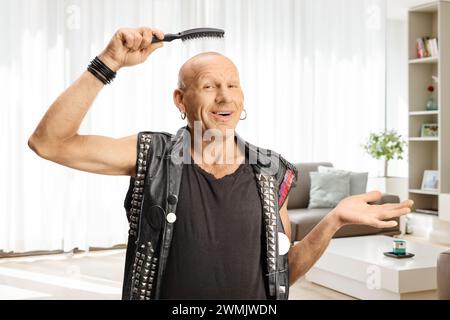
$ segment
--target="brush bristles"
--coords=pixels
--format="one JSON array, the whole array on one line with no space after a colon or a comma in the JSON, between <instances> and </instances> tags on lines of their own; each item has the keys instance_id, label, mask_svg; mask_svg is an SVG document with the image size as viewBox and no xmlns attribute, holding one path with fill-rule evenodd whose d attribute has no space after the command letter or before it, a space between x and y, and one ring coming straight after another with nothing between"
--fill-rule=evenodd
<instances>
[{"instance_id":1,"label":"brush bristles","mask_svg":"<svg viewBox=\"0 0 450 320\"><path fill-rule=\"evenodd\" d=\"M188 35L182 36L181 39L182 41L195 39L200 38L223 38L224 36L224 34L223 33L211 32L198 32L200 33L195 33Z\"/></svg>"}]
</instances>

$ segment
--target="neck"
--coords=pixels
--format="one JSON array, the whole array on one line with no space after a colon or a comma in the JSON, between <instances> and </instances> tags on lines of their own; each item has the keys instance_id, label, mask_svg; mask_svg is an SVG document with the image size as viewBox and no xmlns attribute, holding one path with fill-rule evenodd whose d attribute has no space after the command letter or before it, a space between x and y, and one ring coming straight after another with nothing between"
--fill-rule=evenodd
<instances>
[{"instance_id":1,"label":"neck","mask_svg":"<svg viewBox=\"0 0 450 320\"><path fill-rule=\"evenodd\" d=\"M213 130L201 131L200 135L197 130L192 134L191 129L191 154L195 163L200 164L205 167L234 167L244 162L245 154L242 148L240 148L235 138L235 134L234 130L226 130L226 134L222 134L222 130Z\"/></svg>"}]
</instances>

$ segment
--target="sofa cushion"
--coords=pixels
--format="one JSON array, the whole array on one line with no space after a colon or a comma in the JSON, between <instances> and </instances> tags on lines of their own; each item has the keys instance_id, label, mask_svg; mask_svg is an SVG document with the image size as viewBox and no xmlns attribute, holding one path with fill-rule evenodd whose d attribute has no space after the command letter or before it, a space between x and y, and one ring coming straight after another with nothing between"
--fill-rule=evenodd
<instances>
[{"instance_id":1,"label":"sofa cushion","mask_svg":"<svg viewBox=\"0 0 450 320\"><path fill-rule=\"evenodd\" d=\"M318 166L318 172L333 173L342 173L346 172L350 173L350 195L356 195L366 193L367 184L368 178L368 172L354 172L337 169L331 167L323 166Z\"/></svg>"},{"instance_id":2,"label":"sofa cushion","mask_svg":"<svg viewBox=\"0 0 450 320\"><path fill-rule=\"evenodd\" d=\"M288 209L295 208L307 208L309 203L310 183L310 179L309 172L313 171L317 171L319 165L332 167L332 164L328 162L318 162L316 163L300 163L294 164L298 171L298 179L296 187L292 189L289 195Z\"/></svg>"},{"instance_id":3,"label":"sofa cushion","mask_svg":"<svg viewBox=\"0 0 450 320\"><path fill-rule=\"evenodd\" d=\"M310 199L308 208L333 208L343 199L349 196L350 192L350 172L344 172L322 173L320 172L310 172L311 183L310 194Z\"/></svg>"},{"instance_id":4,"label":"sofa cushion","mask_svg":"<svg viewBox=\"0 0 450 320\"><path fill-rule=\"evenodd\" d=\"M313 209L292 209L288 210L289 219L291 223L291 236L292 241L301 241L332 209L330 208L317 208ZM377 234L396 235L400 233L398 224L397 227L380 229L365 225L346 225L338 230L333 237L334 238L353 236L357 236ZM399 218L394 219L399 223Z\"/></svg>"},{"instance_id":5,"label":"sofa cushion","mask_svg":"<svg viewBox=\"0 0 450 320\"><path fill-rule=\"evenodd\" d=\"M299 241L314 228L317 223L327 215L332 209L328 208L317 208L313 209L303 208L301 209L289 209L288 211L289 219L291 223L291 231L292 241Z\"/></svg>"}]
</instances>

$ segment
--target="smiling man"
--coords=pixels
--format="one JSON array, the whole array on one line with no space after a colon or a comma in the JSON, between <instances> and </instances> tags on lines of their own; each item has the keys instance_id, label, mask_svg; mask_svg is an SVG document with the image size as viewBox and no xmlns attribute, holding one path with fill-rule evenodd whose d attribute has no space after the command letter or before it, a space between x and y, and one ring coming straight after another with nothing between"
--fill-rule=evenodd
<instances>
[{"instance_id":1,"label":"smiling man","mask_svg":"<svg viewBox=\"0 0 450 320\"><path fill-rule=\"evenodd\" d=\"M106 48L89 66L86 72L55 100L29 140L29 146L41 157L75 169L102 174L131 176L129 189L124 203L130 227L124 275L123 299L287 299L290 285L309 270L322 254L335 232L345 224L365 224L377 227L392 227L397 223L389 220L408 213L412 204L410 200L397 204L369 205L381 197L380 192L372 192L343 199L304 239L292 246L290 242L290 225L287 212L288 193L295 184L297 173L295 167L274 152L258 148L244 141L235 131L238 122L245 119L247 115L243 107L244 97L240 84L238 70L231 60L218 53L202 53L188 60L180 69L178 86L173 96L181 117L187 120L187 126L180 129L176 135L146 131L120 139L78 134L81 122L104 85L112 81L120 68L143 63L153 51L163 46L162 42L151 44L152 35L162 39L165 35L155 28L119 29Z\"/></svg>"}]
</instances>

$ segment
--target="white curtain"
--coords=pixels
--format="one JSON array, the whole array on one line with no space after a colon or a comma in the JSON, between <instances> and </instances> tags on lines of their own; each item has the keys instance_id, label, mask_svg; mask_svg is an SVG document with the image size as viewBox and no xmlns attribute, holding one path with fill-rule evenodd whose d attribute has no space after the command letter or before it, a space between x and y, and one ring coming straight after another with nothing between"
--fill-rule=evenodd
<instances>
[{"instance_id":1,"label":"white curtain","mask_svg":"<svg viewBox=\"0 0 450 320\"><path fill-rule=\"evenodd\" d=\"M126 242L127 230L123 201L128 185L128 178L95 175L72 170L38 158L27 146L27 140L46 110L56 97L84 71L89 61L100 52L118 27L155 26L170 34L202 25L226 29L225 39L166 43L164 47L153 54L145 64L119 71L116 80L102 91L84 121L80 132L120 137L146 130L175 132L183 123L172 101L178 69L186 59L202 51L219 51L234 60L240 70L248 118L237 127L240 134L253 143L279 152L292 162L309 161L331 161L338 167L375 173L380 168L363 153L361 146L369 132L382 129L384 125L384 77L385 9L384 0L142 0L117 1L109 0L0 0L0 84L1 96L0 121L0 251L11 252L99 247L107 247Z\"/></svg>"}]
</instances>

